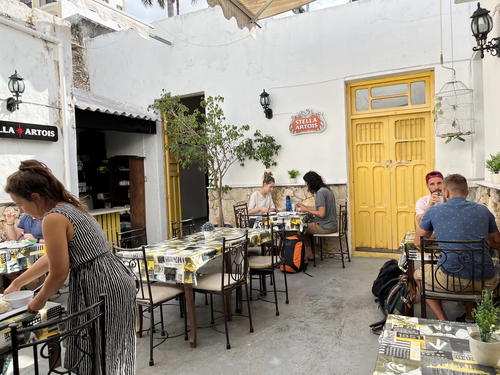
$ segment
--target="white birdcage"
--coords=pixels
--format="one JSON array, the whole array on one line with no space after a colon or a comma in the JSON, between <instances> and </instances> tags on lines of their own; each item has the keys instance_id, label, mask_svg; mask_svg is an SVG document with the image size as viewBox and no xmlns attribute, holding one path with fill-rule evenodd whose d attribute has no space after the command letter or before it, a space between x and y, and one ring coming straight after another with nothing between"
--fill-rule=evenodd
<instances>
[{"instance_id":1,"label":"white birdcage","mask_svg":"<svg viewBox=\"0 0 500 375\"><path fill-rule=\"evenodd\" d=\"M472 135L474 132L473 107L473 90L468 88L465 84L460 81L453 80L445 83L439 92L435 96L435 107L433 111L436 125L436 136L446 139L446 143L456 139L464 142L466 137Z\"/></svg>"}]
</instances>

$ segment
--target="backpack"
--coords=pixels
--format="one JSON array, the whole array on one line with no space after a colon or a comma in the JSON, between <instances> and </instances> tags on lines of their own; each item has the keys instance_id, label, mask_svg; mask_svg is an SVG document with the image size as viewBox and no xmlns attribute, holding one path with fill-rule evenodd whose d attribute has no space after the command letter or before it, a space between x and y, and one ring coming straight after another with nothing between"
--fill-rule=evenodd
<instances>
[{"instance_id":1,"label":"backpack","mask_svg":"<svg viewBox=\"0 0 500 375\"><path fill-rule=\"evenodd\" d=\"M280 268L281 271L289 273L295 273L306 270L306 264L304 263L305 255L305 247L303 246L303 242L299 240L297 236L290 236L285 238L283 246L284 261Z\"/></svg>"},{"instance_id":2,"label":"backpack","mask_svg":"<svg viewBox=\"0 0 500 375\"><path fill-rule=\"evenodd\" d=\"M374 282L372 288L372 292L376 297L375 302L377 302L384 315L383 319L369 325L374 333L380 333L385 323L388 314L407 315L411 312L412 306L415 299L415 287L413 283L408 280L408 276L401 270L395 260L390 260L383 265L378 276Z\"/></svg>"}]
</instances>

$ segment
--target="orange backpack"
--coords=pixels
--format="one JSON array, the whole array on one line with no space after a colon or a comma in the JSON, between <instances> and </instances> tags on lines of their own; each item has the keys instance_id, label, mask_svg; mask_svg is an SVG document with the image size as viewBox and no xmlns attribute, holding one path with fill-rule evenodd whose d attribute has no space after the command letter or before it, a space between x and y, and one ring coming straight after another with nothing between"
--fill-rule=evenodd
<instances>
[{"instance_id":1,"label":"orange backpack","mask_svg":"<svg viewBox=\"0 0 500 375\"><path fill-rule=\"evenodd\" d=\"M290 236L286 238L283 246L284 260L284 264L280 266L280 270L284 272L291 273L295 273L305 271L305 265L304 261L305 257L305 249L303 245L303 242L299 240L297 236Z\"/></svg>"}]
</instances>

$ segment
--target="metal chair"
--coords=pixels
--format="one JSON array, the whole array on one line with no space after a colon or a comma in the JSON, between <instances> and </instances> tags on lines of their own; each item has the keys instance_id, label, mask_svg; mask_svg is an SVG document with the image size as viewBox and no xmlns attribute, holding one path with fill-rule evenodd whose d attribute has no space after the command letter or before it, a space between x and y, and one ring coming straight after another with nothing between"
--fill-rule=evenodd
<instances>
[{"instance_id":1,"label":"metal chair","mask_svg":"<svg viewBox=\"0 0 500 375\"><path fill-rule=\"evenodd\" d=\"M172 233L172 237L181 237L192 234L196 232L194 223L193 218L189 218L191 219L187 219L180 221L174 222L173 221L171 225Z\"/></svg>"},{"instance_id":2,"label":"metal chair","mask_svg":"<svg viewBox=\"0 0 500 375\"><path fill-rule=\"evenodd\" d=\"M17 322L9 324L12 350L13 374L18 375L22 373L19 367L19 353L21 349L31 348L33 354L35 375L41 374L40 363L42 359L48 359L48 374L74 374L81 373L83 368L87 369L92 374L106 374L106 349L105 326L105 295L100 295L98 302L71 315L49 320L45 323L19 327ZM72 358L71 363L64 363L65 367L61 366L62 355L60 346L70 342L77 358ZM47 333L47 330L57 327L60 328L53 334ZM57 350L55 357L47 355L52 350Z\"/></svg>"},{"instance_id":3,"label":"metal chair","mask_svg":"<svg viewBox=\"0 0 500 375\"><path fill-rule=\"evenodd\" d=\"M422 280L420 289L421 293L421 313L423 318L427 318L426 299L442 300L464 302L474 302L481 298L482 291L487 287L483 278L486 261L486 252L490 250L486 240L468 241L447 241L421 238L422 249L421 254L421 266ZM446 264L446 259L457 258L461 268L453 268ZM464 278L464 273L469 274L470 278Z\"/></svg>"},{"instance_id":4,"label":"metal chair","mask_svg":"<svg viewBox=\"0 0 500 375\"><path fill-rule=\"evenodd\" d=\"M143 328L143 313L147 311L150 315L150 326L149 330L150 340L150 358L149 365L154 366L153 349L164 342L169 336L165 330L163 314L163 305L168 302L177 298L178 296L181 313L184 317L184 339L188 340L187 331L187 325L186 308L184 294L182 288L175 285L170 285L163 283L152 283L150 279L150 271L147 266L147 260L144 246L137 248L123 248L113 245L113 251L127 268L132 271L136 278L137 291L136 302L138 309L138 314L139 336L142 336ZM155 328L159 323L161 326L161 335L159 343L153 344ZM155 324L154 317L154 309L158 307L160 310L160 322Z\"/></svg>"},{"instance_id":5,"label":"metal chair","mask_svg":"<svg viewBox=\"0 0 500 375\"><path fill-rule=\"evenodd\" d=\"M125 231L117 232L117 237L119 246L123 248L135 248L147 244L146 231L145 227L138 228L132 229Z\"/></svg>"},{"instance_id":6,"label":"metal chair","mask_svg":"<svg viewBox=\"0 0 500 375\"><path fill-rule=\"evenodd\" d=\"M249 227L249 223L248 204L245 202L240 202L233 206L233 207L235 218L236 227L239 228L247 228Z\"/></svg>"},{"instance_id":7,"label":"metal chair","mask_svg":"<svg viewBox=\"0 0 500 375\"><path fill-rule=\"evenodd\" d=\"M245 288L250 328L250 332L254 331L253 327L249 297L247 280L248 274L248 233L246 230L245 234L237 238L231 238L230 240L223 238L222 268L221 273L210 274L199 279L195 290L210 293L211 319L211 323L214 324L213 295L221 295L224 308L224 319L226 339L226 348L231 349L227 323L230 317L230 300L232 292L244 286Z\"/></svg>"},{"instance_id":8,"label":"metal chair","mask_svg":"<svg viewBox=\"0 0 500 375\"><path fill-rule=\"evenodd\" d=\"M274 231L272 223L269 220L269 216L267 218L271 232L271 241L267 246L263 247L264 253L263 255L251 256L249 258L250 280L250 299L252 299L252 293L253 289L252 284L254 275L259 276L260 286L259 291L261 296L265 295L265 289L266 277L269 276L273 287L275 308L276 308L276 316L279 316L278 302L275 275L275 270L284 264L284 245L286 233L283 227L280 231ZM285 287L286 304L289 304L287 278L287 273L283 271ZM264 220L263 225L267 222Z\"/></svg>"},{"instance_id":9,"label":"metal chair","mask_svg":"<svg viewBox=\"0 0 500 375\"><path fill-rule=\"evenodd\" d=\"M339 238L339 250L342 262L342 267L345 268L344 254L346 254L349 262L351 261L347 234L348 219L347 212L347 204L339 206L339 213L338 217L339 219L339 223L338 231L333 233L323 234L313 234L313 240L318 237L320 248L320 260L323 261L323 238ZM343 243L343 239L345 242L346 249L344 252Z\"/></svg>"}]
</instances>

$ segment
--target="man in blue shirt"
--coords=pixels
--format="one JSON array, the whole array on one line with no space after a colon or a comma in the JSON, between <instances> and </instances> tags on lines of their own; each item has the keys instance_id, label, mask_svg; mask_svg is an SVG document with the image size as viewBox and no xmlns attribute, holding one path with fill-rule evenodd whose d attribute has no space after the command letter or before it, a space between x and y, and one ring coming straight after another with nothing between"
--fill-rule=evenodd
<instances>
[{"instance_id":1,"label":"man in blue shirt","mask_svg":"<svg viewBox=\"0 0 500 375\"><path fill-rule=\"evenodd\" d=\"M4 212L5 219L7 239L15 241L22 239L32 240L36 240L38 242L43 241L43 237L41 224L42 220L35 219L29 215L25 214L22 215L16 229L15 224L15 213L13 209L9 208Z\"/></svg>"},{"instance_id":2,"label":"man in blue shirt","mask_svg":"<svg viewBox=\"0 0 500 375\"><path fill-rule=\"evenodd\" d=\"M434 231L437 240L454 241L459 241L487 239L492 247L500 247L500 235L493 215L486 206L465 200L468 194L467 180L459 174L453 174L446 177L444 181L444 196L446 203L429 208L423 217L416 232L415 245L420 246L420 237L429 238ZM490 253L486 251L484 255L485 264L483 274L481 267L481 251L474 252L474 269L472 269L472 262L466 262L455 252L447 252L445 256L441 256L438 262L440 266L435 272L435 278L440 285L449 285L447 281L452 282L452 276L466 280L459 284L464 285L472 284L468 281L474 278L475 290L480 288L481 280L485 280L485 288L492 289L496 286L497 280L493 263ZM427 299L427 303L439 320L447 320L440 300L433 300ZM466 320L472 320L472 312L473 304L465 302ZM431 268L429 264L426 270L426 282L431 280ZM421 270L416 270L414 279L421 280ZM445 248L447 244L441 244L440 247Z\"/></svg>"}]
</instances>

